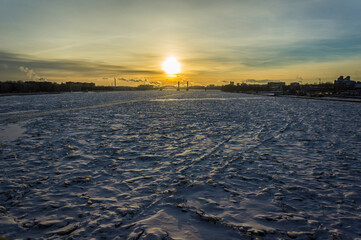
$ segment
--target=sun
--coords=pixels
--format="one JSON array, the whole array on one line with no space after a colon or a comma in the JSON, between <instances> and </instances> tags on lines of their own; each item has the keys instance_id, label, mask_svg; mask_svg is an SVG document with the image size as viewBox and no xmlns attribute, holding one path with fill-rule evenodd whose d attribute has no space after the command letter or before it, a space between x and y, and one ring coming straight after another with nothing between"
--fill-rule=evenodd
<instances>
[{"instance_id":1,"label":"sun","mask_svg":"<svg viewBox=\"0 0 361 240\"><path fill-rule=\"evenodd\" d=\"M162 68L166 73L170 75L174 75L180 73L181 69L181 65L180 64L175 57L168 57L162 64Z\"/></svg>"}]
</instances>

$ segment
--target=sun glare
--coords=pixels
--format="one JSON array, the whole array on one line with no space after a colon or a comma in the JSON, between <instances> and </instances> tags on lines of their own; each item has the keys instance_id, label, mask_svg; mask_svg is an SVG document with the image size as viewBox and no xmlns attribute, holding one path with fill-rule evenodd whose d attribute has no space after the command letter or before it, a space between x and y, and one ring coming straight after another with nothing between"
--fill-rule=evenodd
<instances>
[{"instance_id":1,"label":"sun glare","mask_svg":"<svg viewBox=\"0 0 361 240\"><path fill-rule=\"evenodd\" d=\"M167 74L172 75L180 73L181 67L180 63L179 63L175 57L168 57L162 64L162 68Z\"/></svg>"}]
</instances>

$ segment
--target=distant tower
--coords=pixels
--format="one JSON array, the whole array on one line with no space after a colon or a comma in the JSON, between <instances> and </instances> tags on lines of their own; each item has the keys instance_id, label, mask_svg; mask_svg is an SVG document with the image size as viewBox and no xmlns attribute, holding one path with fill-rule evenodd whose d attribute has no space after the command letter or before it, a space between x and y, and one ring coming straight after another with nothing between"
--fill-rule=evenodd
<instances>
[{"instance_id":1,"label":"distant tower","mask_svg":"<svg viewBox=\"0 0 361 240\"><path fill-rule=\"evenodd\" d=\"M177 91L180 91L180 82L178 80L178 86Z\"/></svg>"},{"instance_id":2,"label":"distant tower","mask_svg":"<svg viewBox=\"0 0 361 240\"><path fill-rule=\"evenodd\" d=\"M114 76L114 85L116 88L116 78Z\"/></svg>"},{"instance_id":3,"label":"distant tower","mask_svg":"<svg viewBox=\"0 0 361 240\"><path fill-rule=\"evenodd\" d=\"M188 80L187 82L187 86L186 91L190 90L189 89L188 84Z\"/></svg>"}]
</instances>

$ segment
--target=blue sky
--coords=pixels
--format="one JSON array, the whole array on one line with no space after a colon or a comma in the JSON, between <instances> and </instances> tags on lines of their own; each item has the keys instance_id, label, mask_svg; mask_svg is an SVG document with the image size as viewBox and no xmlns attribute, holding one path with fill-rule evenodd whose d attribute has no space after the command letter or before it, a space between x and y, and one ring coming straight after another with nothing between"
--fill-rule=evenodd
<instances>
[{"instance_id":1,"label":"blue sky","mask_svg":"<svg viewBox=\"0 0 361 240\"><path fill-rule=\"evenodd\" d=\"M195 84L221 84L228 81L244 82L287 81L317 82L319 78L329 82L341 75L350 75L355 80L361 80L361 0L271 0L227 0L223 1L205 0L150 0L109 1L75 0L71 1L15 0L0 0L0 80L35 80L42 78L52 81L90 81L100 84L109 84L114 77L121 79L120 84L129 85L126 79L147 79L153 82L175 81L162 72L161 64L168 56L176 56L182 65L181 79L185 79Z\"/></svg>"}]
</instances>

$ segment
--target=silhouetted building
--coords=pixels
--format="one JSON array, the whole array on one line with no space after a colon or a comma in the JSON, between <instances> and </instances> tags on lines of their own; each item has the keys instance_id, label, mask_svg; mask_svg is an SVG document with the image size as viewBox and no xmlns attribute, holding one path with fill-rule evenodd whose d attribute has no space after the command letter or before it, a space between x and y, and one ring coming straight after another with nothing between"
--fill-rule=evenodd
<instances>
[{"instance_id":1,"label":"silhouetted building","mask_svg":"<svg viewBox=\"0 0 361 240\"><path fill-rule=\"evenodd\" d=\"M343 76L341 76L336 80L334 82L334 86L336 91L345 90L351 90L355 88L356 82L351 80L349 75L345 79Z\"/></svg>"},{"instance_id":2,"label":"silhouetted building","mask_svg":"<svg viewBox=\"0 0 361 240\"><path fill-rule=\"evenodd\" d=\"M152 85L139 85L137 88L137 90L154 90L154 86Z\"/></svg>"},{"instance_id":3,"label":"silhouetted building","mask_svg":"<svg viewBox=\"0 0 361 240\"><path fill-rule=\"evenodd\" d=\"M68 91L90 91L94 89L95 87L95 83L91 83L77 82L66 82L65 86Z\"/></svg>"},{"instance_id":4,"label":"silhouetted building","mask_svg":"<svg viewBox=\"0 0 361 240\"><path fill-rule=\"evenodd\" d=\"M267 85L269 89L269 90L276 91L281 91L286 84L284 83L286 82L269 82Z\"/></svg>"},{"instance_id":5,"label":"silhouetted building","mask_svg":"<svg viewBox=\"0 0 361 240\"><path fill-rule=\"evenodd\" d=\"M204 89L211 90L221 90L222 86L216 86L215 84L211 84L205 87L207 88Z\"/></svg>"}]
</instances>

